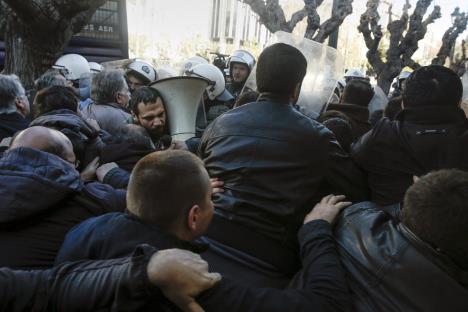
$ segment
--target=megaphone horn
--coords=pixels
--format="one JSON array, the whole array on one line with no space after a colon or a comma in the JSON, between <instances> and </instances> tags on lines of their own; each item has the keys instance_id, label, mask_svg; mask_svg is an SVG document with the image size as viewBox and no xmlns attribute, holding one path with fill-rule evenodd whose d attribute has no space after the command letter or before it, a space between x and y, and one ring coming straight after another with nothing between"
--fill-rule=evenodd
<instances>
[{"instance_id":1,"label":"megaphone horn","mask_svg":"<svg viewBox=\"0 0 468 312\"><path fill-rule=\"evenodd\" d=\"M173 77L153 82L150 86L158 91L162 95L166 111L166 115L168 119L170 133L174 140L184 141L195 136L197 110L205 90L209 84L208 80L198 77Z\"/></svg>"}]
</instances>

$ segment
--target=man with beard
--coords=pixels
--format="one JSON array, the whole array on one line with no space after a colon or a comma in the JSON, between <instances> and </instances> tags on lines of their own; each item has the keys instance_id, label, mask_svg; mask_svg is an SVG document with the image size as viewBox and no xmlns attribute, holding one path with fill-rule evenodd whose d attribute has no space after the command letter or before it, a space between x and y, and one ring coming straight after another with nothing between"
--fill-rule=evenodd
<instances>
[{"instance_id":1,"label":"man with beard","mask_svg":"<svg viewBox=\"0 0 468 312\"><path fill-rule=\"evenodd\" d=\"M156 147L163 147L160 141L162 136L166 133L167 118L163 100L161 94L155 89L148 87L141 87L133 93L132 100L132 113L135 123L145 128Z\"/></svg>"},{"instance_id":2,"label":"man with beard","mask_svg":"<svg viewBox=\"0 0 468 312\"><path fill-rule=\"evenodd\" d=\"M247 79L252 69L255 64L255 59L248 51L242 50L236 50L229 59L229 69L231 81L227 86L228 91L233 95L235 99L240 95Z\"/></svg>"}]
</instances>

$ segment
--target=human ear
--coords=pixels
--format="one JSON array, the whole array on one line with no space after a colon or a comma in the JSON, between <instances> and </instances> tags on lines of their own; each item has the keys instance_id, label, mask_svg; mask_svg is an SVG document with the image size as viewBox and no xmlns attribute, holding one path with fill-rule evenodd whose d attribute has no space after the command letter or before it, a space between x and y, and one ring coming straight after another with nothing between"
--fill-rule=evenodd
<instances>
[{"instance_id":1,"label":"human ear","mask_svg":"<svg viewBox=\"0 0 468 312\"><path fill-rule=\"evenodd\" d=\"M200 207L197 205L195 205L191 207L188 214L187 225L190 231L191 232L195 232L197 231L200 217Z\"/></svg>"}]
</instances>

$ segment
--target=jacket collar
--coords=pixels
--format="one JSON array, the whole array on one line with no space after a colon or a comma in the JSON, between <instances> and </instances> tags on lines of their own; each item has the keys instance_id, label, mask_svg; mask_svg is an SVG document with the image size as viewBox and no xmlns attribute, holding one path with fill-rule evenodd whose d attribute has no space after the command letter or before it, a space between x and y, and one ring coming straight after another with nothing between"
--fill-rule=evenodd
<instances>
[{"instance_id":1,"label":"jacket collar","mask_svg":"<svg viewBox=\"0 0 468 312\"><path fill-rule=\"evenodd\" d=\"M458 107L430 106L425 107L411 108L406 108L399 112L395 118L395 120L401 121L405 121L413 123L426 124L435 124L458 123L463 123L467 121L464 111Z\"/></svg>"},{"instance_id":2,"label":"jacket collar","mask_svg":"<svg viewBox=\"0 0 468 312\"><path fill-rule=\"evenodd\" d=\"M31 122L31 126L38 125L50 126L58 128L67 128L72 130L75 132L79 132L83 133L86 137L90 138L94 138L98 136L100 132L95 129L84 119L76 112L66 109L58 109L46 113L39 116Z\"/></svg>"},{"instance_id":3,"label":"jacket collar","mask_svg":"<svg viewBox=\"0 0 468 312\"><path fill-rule=\"evenodd\" d=\"M202 253L208 249L208 244L202 242L198 240L192 241L193 242L181 240L172 234L168 232L153 224L145 222L138 217L132 214L127 211L127 216L134 221L144 224L144 226L149 228L157 234L157 238L158 242L157 244L159 249L173 248L177 248L191 251L195 253Z\"/></svg>"},{"instance_id":4,"label":"jacket collar","mask_svg":"<svg viewBox=\"0 0 468 312\"><path fill-rule=\"evenodd\" d=\"M403 236L411 242L413 246L419 250L423 255L437 265L440 269L444 271L461 284L466 288L468 288L468 272L467 263L468 259L462 259L458 256L449 255L440 250L434 248L430 245L422 240L408 228L404 224L400 222L398 225L398 227Z\"/></svg>"}]
</instances>

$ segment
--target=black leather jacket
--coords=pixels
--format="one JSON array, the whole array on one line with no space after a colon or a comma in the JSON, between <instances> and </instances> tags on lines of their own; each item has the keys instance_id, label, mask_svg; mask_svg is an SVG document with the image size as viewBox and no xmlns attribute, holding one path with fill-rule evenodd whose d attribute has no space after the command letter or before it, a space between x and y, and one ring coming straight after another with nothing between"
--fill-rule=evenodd
<instances>
[{"instance_id":1,"label":"black leather jacket","mask_svg":"<svg viewBox=\"0 0 468 312\"><path fill-rule=\"evenodd\" d=\"M147 265L150 258L156 250L148 245L140 245L130 257L111 260L91 261L85 261L63 264L48 270L24 271L15 271L5 268L0 268L0 311L16 312L27 311L140 311L145 305L148 298L163 300L162 293L149 282L147 274Z\"/></svg>"},{"instance_id":2,"label":"black leather jacket","mask_svg":"<svg viewBox=\"0 0 468 312\"><path fill-rule=\"evenodd\" d=\"M345 209L335 228L335 237L337 241L341 260L347 273L348 281L353 297L353 303L355 311L468 311L468 271L464 270L454 263L449 257L434 249L419 238L387 211L373 203L364 202Z\"/></svg>"},{"instance_id":3,"label":"black leather jacket","mask_svg":"<svg viewBox=\"0 0 468 312\"><path fill-rule=\"evenodd\" d=\"M216 212L229 220L247 226L264 235L287 246L295 241L295 236L304 216L325 193L345 194L351 200L361 200L367 196L366 182L362 173L341 148L329 130L317 122L305 116L288 104L267 100L262 100L233 109L220 116L206 130L200 145L200 154L211 177L217 177L225 183L224 192L215 194L214 201Z\"/></svg>"}]
</instances>

